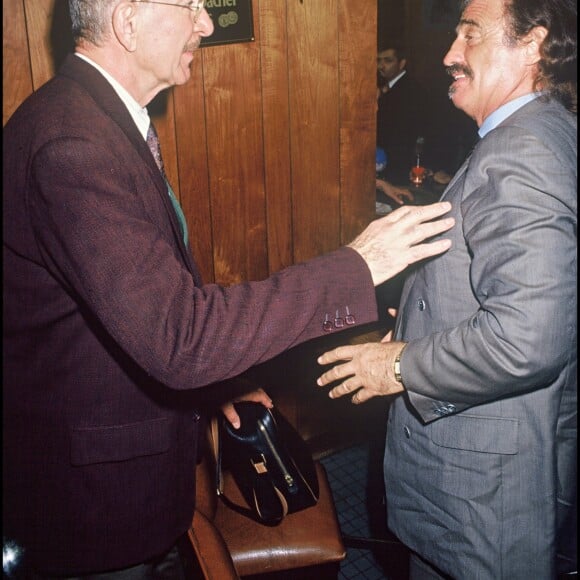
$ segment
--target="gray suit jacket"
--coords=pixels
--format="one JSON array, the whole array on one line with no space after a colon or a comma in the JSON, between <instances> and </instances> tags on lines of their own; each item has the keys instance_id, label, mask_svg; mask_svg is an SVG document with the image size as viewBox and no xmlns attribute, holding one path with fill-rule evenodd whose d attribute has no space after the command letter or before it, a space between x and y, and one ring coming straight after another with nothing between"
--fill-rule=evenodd
<instances>
[{"instance_id":1,"label":"gray suit jacket","mask_svg":"<svg viewBox=\"0 0 580 580\"><path fill-rule=\"evenodd\" d=\"M410 274L403 289L395 338L409 341L400 361L406 393L393 402L388 422L385 473L389 525L405 544L457 579L544 578L553 577L558 529L570 514L576 493L576 425L577 363L576 296L577 250L576 119L557 103L535 100L514 113L481 140L442 196L452 203L456 225L451 233L452 250L421 265Z\"/></svg>"}]
</instances>

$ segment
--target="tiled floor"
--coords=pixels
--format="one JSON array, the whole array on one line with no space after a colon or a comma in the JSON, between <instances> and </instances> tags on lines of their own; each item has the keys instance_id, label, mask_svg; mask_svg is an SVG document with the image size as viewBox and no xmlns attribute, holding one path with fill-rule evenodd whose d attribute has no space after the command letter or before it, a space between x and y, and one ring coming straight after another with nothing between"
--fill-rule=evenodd
<instances>
[{"instance_id":1,"label":"tiled floor","mask_svg":"<svg viewBox=\"0 0 580 580\"><path fill-rule=\"evenodd\" d=\"M382 442L367 441L361 444L331 454L321 460L326 469L336 505L339 521L347 549L347 557L341 564L339 580L403 580L407 578L407 555L405 549L386 529L385 524L386 518L383 495L382 468Z\"/></svg>"}]
</instances>

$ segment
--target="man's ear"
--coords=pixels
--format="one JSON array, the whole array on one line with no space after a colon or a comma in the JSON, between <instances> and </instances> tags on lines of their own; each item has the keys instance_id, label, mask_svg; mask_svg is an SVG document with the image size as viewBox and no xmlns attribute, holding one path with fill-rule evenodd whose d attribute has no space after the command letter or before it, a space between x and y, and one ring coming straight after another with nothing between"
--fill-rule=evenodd
<instances>
[{"instance_id":1,"label":"man's ear","mask_svg":"<svg viewBox=\"0 0 580 580\"><path fill-rule=\"evenodd\" d=\"M133 52L136 48L137 42L138 11L135 2L126 1L122 1L114 8L112 18L112 25L115 36L119 42L128 52Z\"/></svg>"},{"instance_id":2,"label":"man's ear","mask_svg":"<svg viewBox=\"0 0 580 580\"><path fill-rule=\"evenodd\" d=\"M527 62L530 65L537 64L541 58L540 49L542 44L548 33L548 30L542 26L536 26L524 37L523 42L525 46L525 54Z\"/></svg>"}]
</instances>

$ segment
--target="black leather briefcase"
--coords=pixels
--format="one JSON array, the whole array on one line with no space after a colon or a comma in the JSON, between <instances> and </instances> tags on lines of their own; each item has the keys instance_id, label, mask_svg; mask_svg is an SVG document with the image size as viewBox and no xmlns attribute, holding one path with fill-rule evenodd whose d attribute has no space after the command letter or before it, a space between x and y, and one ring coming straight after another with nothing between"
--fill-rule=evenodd
<instances>
[{"instance_id":1,"label":"black leather briefcase","mask_svg":"<svg viewBox=\"0 0 580 580\"><path fill-rule=\"evenodd\" d=\"M241 420L241 427L235 430L223 415L212 424L212 434L216 459L216 477L218 494L229 507L267 525L275 525L281 522L286 515L316 505L319 495L319 487L313 457L305 441L281 413L274 409L268 409L259 403L249 402L237 402L235 406ZM222 469L230 471L249 507L245 507L234 503L224 495L222 487Z\"/></svg>"}]
</instances>

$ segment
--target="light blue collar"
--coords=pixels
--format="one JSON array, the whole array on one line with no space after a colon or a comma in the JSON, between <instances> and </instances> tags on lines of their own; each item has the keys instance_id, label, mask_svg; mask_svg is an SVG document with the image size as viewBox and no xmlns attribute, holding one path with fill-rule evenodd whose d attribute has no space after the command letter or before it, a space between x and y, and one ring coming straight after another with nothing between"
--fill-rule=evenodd
<instances>
[{"instance_id":1,"label":"light blue collar","mask_svg":"<svg viewBox=\"0 0 580 580\"><path fill-rule=\"evenodd\" d=\"M480 138L482 138L488 133L516 111L539 96L542 93L537 92L524 95L511 101L500 107L490 114L483 122L478 131Z\"/></svg>"}]
</instances>

